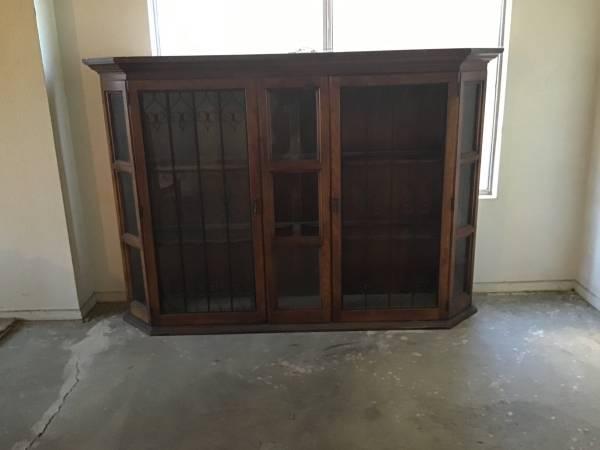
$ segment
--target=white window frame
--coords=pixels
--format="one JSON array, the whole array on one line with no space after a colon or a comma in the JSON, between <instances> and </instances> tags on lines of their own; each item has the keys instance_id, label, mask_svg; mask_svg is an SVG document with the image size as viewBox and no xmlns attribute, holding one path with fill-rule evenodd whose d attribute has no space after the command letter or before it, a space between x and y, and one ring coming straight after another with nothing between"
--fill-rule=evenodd
<instances>
[{"instance_id":1,"label":"white window frame","mask_svg":"<svg viewBox=\"0 0 600 450\"><path fill-rule=\"evenodd\" d=\"M480 163L489 165L488 177L484 189L480 180L479 199L496 199L498 196L498 185L501 147L504 112L507 65L509 46L510 26L512 14L512 0L502 0L502 7L498 37L498 47L504 49L503 53L498 56L498 60L497 69L495 75L496 78L495 93L493 105L493 112L487 116L488 120L492 119L492 131L490 155L489 160Z\"/></svg>"},{"instance_id":2,"label":"white window frame","mask_svg":"<svg viewBox=\"0 0 600 450\"><path fill-rule=\"evenodd\" d=\"M482 160L481 164L489 164L488 176L483 189L480 181L479 199L496 199L498 195L498 185L500 154L502 135L503 116L505 99L506 71L508 53L510 22L512 7L512 0L502 0L501 7L501 15L497 46L504 49L504 53L499 56L495 76L496 86L493 104L493 112L486 112L486 118L493 121L492 126L491 147L489 160ZM323 52L333 52L334 29L333 24L333 6L334 0L323 0ZM161 56L160 36L158 28L158 15L157 0L148 0L148 9L152 55Z\"/></svg>"}]
</instances>

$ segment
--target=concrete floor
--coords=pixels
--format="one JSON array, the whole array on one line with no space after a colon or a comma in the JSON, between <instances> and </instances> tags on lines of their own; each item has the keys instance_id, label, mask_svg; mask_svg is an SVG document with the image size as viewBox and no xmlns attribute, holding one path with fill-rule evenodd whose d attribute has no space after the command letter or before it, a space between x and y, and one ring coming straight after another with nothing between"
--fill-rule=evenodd
<instances>
[{"instance_id":1,"label":"concrete floor","mask_svg":"<svg viewBox=\"0 0 600 450\"><path fill-rule=\"evenodd\" d=\"M455 449L600 449L600 314L574 294L544 294L479 296L479 313L452 330L413 332L396 331L161 337L149 337L123 322L118 314L105 314L89 322L43 322L23 324L0 342L0 449L159 449L255 450L329 449L342 450Z\"/></svg>"}]
</instances>

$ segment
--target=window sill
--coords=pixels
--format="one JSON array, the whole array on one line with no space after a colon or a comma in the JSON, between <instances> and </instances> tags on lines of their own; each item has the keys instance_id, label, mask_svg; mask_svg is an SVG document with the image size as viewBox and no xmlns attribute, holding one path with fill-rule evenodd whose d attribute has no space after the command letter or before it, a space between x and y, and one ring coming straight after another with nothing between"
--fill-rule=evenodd
<instances>
[{"instance_id":1,"label":"window sill","mask_svg":"<svg viewBox=\"0 0 600 450\"><path fill-rule=\"evenodd\" d=\"M496 200L498 197L497 192L492 192L488 193L484 192L480 192L479 195L479 200Z\"/></svg>"}]
</instances>

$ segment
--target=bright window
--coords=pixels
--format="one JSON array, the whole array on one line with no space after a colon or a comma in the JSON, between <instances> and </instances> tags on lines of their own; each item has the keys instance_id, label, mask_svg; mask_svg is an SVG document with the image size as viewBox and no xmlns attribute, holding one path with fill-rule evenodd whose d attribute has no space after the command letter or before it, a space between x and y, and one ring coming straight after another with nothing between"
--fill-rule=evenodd
<instances>
[{"instance_id":1,"label":"bright window","mask_svg":"<svg viewBox=\"0 0 600 450\"><path fill-rule=\"evenodd\" d=\"M505 19L510 18L510 0L331 0L149 0L154 53L158 55L284 53L302 51L341 51L477 47L507 47L507 25ZM503 85L506 54L489 64L480 190L483 197L494 197L496 193L503 101Z\"/></svg>"},{"instance_id":2,"label":"bright window","mask_svg":"<svg viewBox=\"0 0 600 450\"><path fill-rule=\"evenodd\" d=\"M322 44L322 11L323 7L322 0L154 0L155 23L158 39L158 54L165 55L283 53L293 52L303 49L321 50Z\"/></svg>"}]
</instances>

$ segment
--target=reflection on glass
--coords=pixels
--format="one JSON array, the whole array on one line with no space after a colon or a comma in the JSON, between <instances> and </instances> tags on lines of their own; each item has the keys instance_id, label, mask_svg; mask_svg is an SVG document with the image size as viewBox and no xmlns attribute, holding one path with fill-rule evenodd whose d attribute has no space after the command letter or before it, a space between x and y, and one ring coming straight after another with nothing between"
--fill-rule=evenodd
<instances>
[{"instance_id":1,"label":"reflection on glass","mask_svg":"<svg viewBox=\"0 0 600 450\"><path fill-rule=\"evenodd\" d=\"M457 203L457 226L462 227L471 224L472 220L471 213L473 188L474 186L475 164L470 163L468 164L462 164L460 168L459 177L459 187Z\"/></svg>"},{"instance_id":2,"label":"reflection on glass","mask_svg":"<svg viewBox=\"0 0 600 450\"><path fill-rule=\"evenodd\" d=\"M319 247L304 246L294 247L280 246L275 248L275 259L277 295L277 308L284 310L312 309L320 308L319 265Z\"/></svg>"},{"instance_id":3,"label":"reflection on glass","mask_svg":"<svg viewBox=\"0 0 600 450\"><path fill-rule=\"evenodd\" d=\"M129 161L129 156L127 132L126 127L124 102L122 93L117 91L108 92L108 99L110 119L111 136L114 160Z\"/></svg>"},{"instance_id":4,"label":"reflection on glass","mask_svg":"<svg viewBox=\"0 0 600 450\"><path fill-rule=\"evenodd\" d=\"M138 235L138 226L136 214L136 209L134 197L133 179L131 174L127 172L118 172L117 176L118 180L120 199L122 214L124 233L128 233L134 235Z\"/></svg>"},{"instance_id":5,"label":"reflection on glass","mask_svg":"<svg viewBox=\"0 0 600 450\"><path fill-rule=\"evenodd\" d=\"M241 90L220 90L216 91L151 91L142 93L142 108L154 236L156 247L161 305L163 313L194 312L235 312L256 310L248 164L245 104L245 93Z\"/></svg>"},{"instance_id":6,"label":"reflection on glass","mask_svg":"<svg viewBox=\"0 0 600 450\"><path fill-rule=\"evenodd\" d=\"M133 300L143 303L145 303L145 294L143 268L140 250L133 247L127 246L127 257L129 268L128 266L131 288L131 292L130 294Z\"/></svg>"},{"instance_id":7,"label":"reflection on glass","mask_svg":"<svg viewBox=\"0 0 600 450\"><path fill-rule=\"evenodd\" d=\"M460 153L465 153L479 151L476 147L477 141L477 124L480 89L481 84L478 82L467 82L463 84L461 94L461 113L462 125L461 134L462 138L460 148Z\"/></svg>"},{"instance_id":8,"label":"reflection on glass","mask_svg":"<svg viewBox=\"0 0 600 450\"><path fill-rule=\"evenodd\" d=\"M271 152L273 160L304 160L317 159L317 155L316 94L316 88L306 89L274 89L269 91L271 126L271 137L272 145Z\"/></svg>"},{"instance_id":9,"label":"reflection on glass","mask_svg":"<svg viewBox=\"0 0 600 450\"><path fill-rule=\"evenodd\" d=\"M468 286L468 278L471 237L457 239L455 243L453 290L454 297L455 296L469 291Z\"/></svg>"},{"instance_id":10,"label":"reflection on glass","mask_svg":"<svg viewBox=\"0 0 600 450\"><path fill-rule=\"evenodd\" d=\"M275 219L275 236L318 236L319 232L318 213L318 173L278 173L273 175Z\"/></svg>"}]
</instances>

